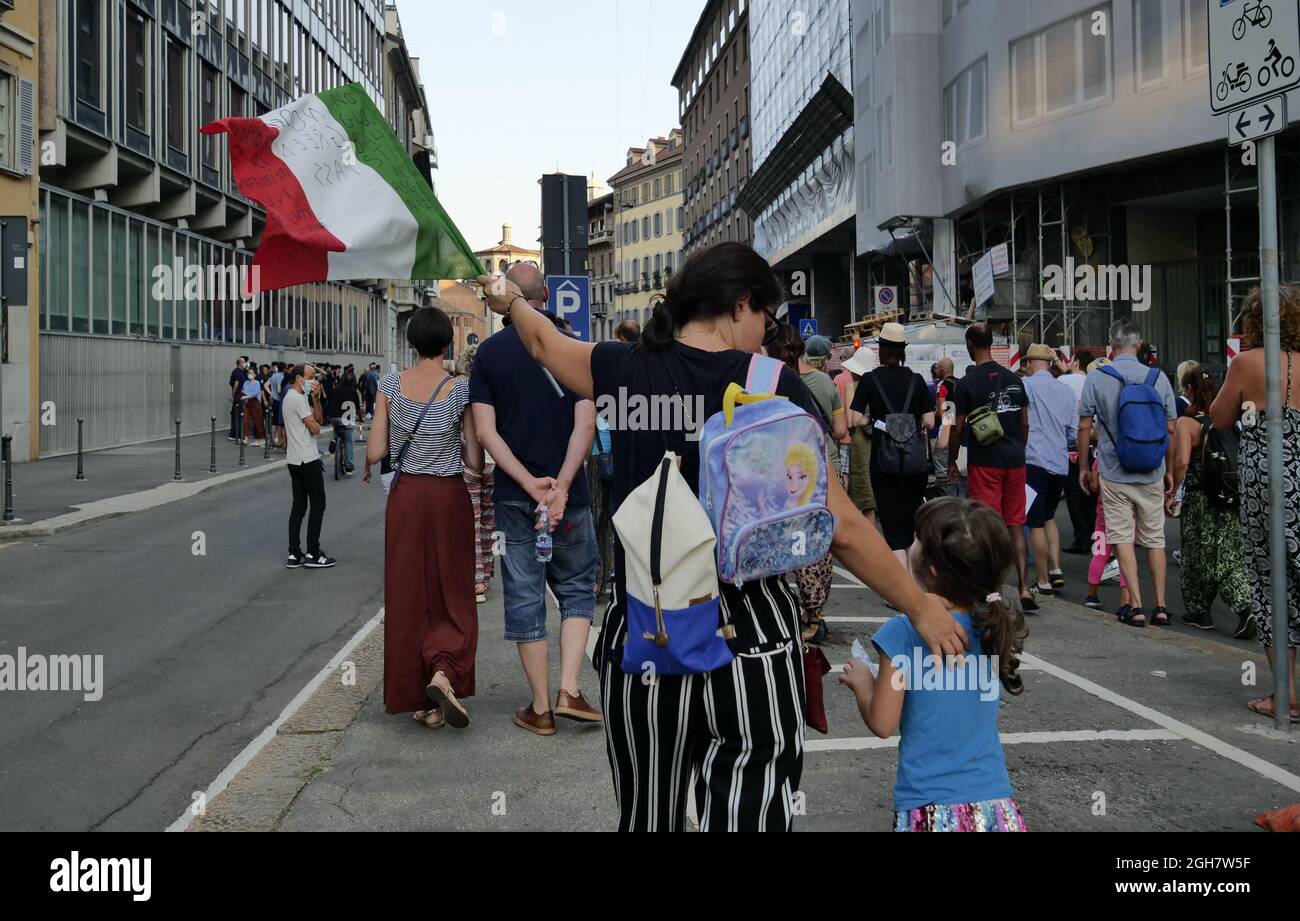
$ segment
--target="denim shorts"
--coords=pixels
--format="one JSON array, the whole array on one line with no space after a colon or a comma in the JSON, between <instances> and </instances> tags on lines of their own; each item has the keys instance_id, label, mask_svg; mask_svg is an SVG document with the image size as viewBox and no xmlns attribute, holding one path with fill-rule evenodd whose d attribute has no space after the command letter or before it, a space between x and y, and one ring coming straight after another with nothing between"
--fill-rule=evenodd
<instances>
[{"instance_id":1,"label":"denim shorts","mask_svg":"<svg viewBox=\"0 0 1300 921\"><path fill-rule=\"evenodd\" d=\"M594 616L597 549L590 508L586 506L568 507L560 524L552 533L553 553L550 563L537 562L535 551L535 516L531 502L503 501L495 503L496 529L504 534L505 546L501 557L505 614L504 640L515 643L540 641L547 639L545 586L549 585L558 602L561 620L577 617L592 621Z\"/></svg>"}]
</instances>

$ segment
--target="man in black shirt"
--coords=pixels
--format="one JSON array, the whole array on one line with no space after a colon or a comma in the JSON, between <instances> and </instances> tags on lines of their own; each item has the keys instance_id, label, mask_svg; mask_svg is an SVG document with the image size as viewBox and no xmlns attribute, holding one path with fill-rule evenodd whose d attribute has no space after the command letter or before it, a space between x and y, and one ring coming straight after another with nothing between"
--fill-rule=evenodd
<instances>
[{"instance_id":1,"label":"man in black shirt","mask_svg":"<svg viewBox=\"0 0 1300 921\"><path fill-rule=\"evenodd\" d=\"M1035 612L1038 607L1028 588L1026 543L1023 528L1026 518L1026 467L1025 452L1029 431L1029 400L1021 378L992 359L992 332L984 322L968 327L965 338L973 363L957 386L953 396L957 416L950 437L949 482L957 482L956 446L965 446L967 453L967 480L969 497L988 505L1000 514L1007 527L1015 553L1022 609ZM992 408L1002 429L1002 436L986 444L979 443L967 424L967 417L982 406Z\"/></svg>"},{"instance_id":2,"label":"man in black shirt","mask_svg":"<svg viewBox=\"0 0 1300 921\"><path fill-rule=\"evenodd\" d=\"M240 440L241 415L240 411L241 403L240 396L243 385L247 378L247 373L245 369L245 360L242 356L236 359L235 368L231 371L228 382L231 393L230 424L228 440L233 441Z\"/></svg>"}]
</instances>

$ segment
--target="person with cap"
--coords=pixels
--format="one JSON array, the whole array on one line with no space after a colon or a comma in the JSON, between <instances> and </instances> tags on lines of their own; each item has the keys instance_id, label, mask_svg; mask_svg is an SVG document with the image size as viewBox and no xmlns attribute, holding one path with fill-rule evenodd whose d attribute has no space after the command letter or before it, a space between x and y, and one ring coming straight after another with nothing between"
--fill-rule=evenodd
<instances>
[{"instance_id":1,"label":"person with cap","mask_svg":"<svg viewBox=\"0 0 1300 921\"><path fill-rule=\"evenodd\" d=\"M1026 521L1031 533L1039 594L1053 595L1066 584L1060 563L1061 543L1055 516L1068 478L1070 446L1076 442L1078 430L1078 404L1072 387L1052 376L1050 368L1056 356L1047 345L1033 343L1025 355L1024 363L1027 373L1024 383L1030 402L1030 433L1026 448L1026 483L1035 495L1027 510Z\"/></svg>"},{"instance_id":2,"label":"person with cap","mask_svg":"<svg viewBox=\"0 0 1300 921\"><path fill-rule=\"evenodd\" d=\"M861 380L870 370L869 362L870 352L864 348L860 348L841 363L841 370L835 381L842 403L848 407L849 447L847 469L847 491L854 504L872 525L876 525L875 512L876 504L870 477L871 442L864 417L851 408L855 401L856 390Z\"/></svg>"},{"instance_id":3,"label":"person with cap","mask_svg":"<svg viewBox=\"0 0 1300 921\"><path fill-rule=\"evenodd\" d=\"M871 476L880 527L890 548L905 567L908 553L914 539L914 519L924 500L924 493L929 477L928 463L918 474L887 469L882 465L881 446L887 430L887 420L890 416L910 414L916 417L916 434L924 442L928 431L934 424L934 401L923 377L904 366L907 342L903 326L897 323L885 323L878 336L880 366L863 377L855 395L852 409L870 420L872 441Z\"/></svg>"},{"instance_id":4,"label":"person with cap","mask_svg":"<svg viewBox=\"0 0 1300 921\"><path fill-rule=\"evenodd\" d=\"M848 434L847 416L839 392L824 366L831 353L831 341L826 337L818 335L808 338L796 360L797 370L801 379L812 395L827 428L826 447L831 469L837 473L841 472L838 440ZM796 571L802 608L803 640L824 643L827 633L822 613L828 597L833 575L830 553L816 562Z\"/></svg>"},{"instance_id":5,"label":"person with cap","mask_svg":"<svg viewBox=\"0 0 1300 921\"><path fill-rule=\"evenodd\" d=\"M983 502L999 512L1008 529L1015 555L1021 608L1027 612L1035 612L1039 608L1028 587L1027 552L1024 530L1026 515L1026 444L1029 434L1029 404L1022 377L992 359L993 334L987 323L980 322L967 327L965 338L972 363L956 387L953 399L957 413L950 436L949 481L958 477L956 455L951 446L964 446L967 451L967 489L969 498ZM966 420L978 412L983 422L978 426L986 435L982 442Z\"/></svg>"}]
</instances>

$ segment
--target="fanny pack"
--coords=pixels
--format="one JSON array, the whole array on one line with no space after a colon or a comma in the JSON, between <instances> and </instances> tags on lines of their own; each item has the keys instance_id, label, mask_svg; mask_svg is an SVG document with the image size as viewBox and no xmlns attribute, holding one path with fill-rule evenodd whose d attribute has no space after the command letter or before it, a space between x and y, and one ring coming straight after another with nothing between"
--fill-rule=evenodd
<instances>
[{"instance_id":1,"label":"fanny pack","mask_svg":"<svg viewBox=\"0 0 1300 921\"><path fill-rule=\"evenodd\" d=\"M967 417L967 424L970 429L975 440L980 446L987 446L993 444L1004 437L1004 431L994 406L1000 404L1002 391L1000 387L994 394L994 403L977 407Z\"/></svg>"}]
</instances>

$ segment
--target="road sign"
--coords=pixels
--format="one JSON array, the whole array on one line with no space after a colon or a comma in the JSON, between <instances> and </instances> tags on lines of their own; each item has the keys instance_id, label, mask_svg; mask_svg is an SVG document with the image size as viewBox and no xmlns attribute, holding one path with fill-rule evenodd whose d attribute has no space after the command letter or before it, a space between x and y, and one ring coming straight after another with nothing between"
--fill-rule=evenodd
<instances>
[{"instance_id":1,"label":"road sign","mask_svg":"<svg viewBox=\"0 0 1300 921\"><path fill-rule=\"evenodd\" d=\"M805 341L811 337L818 335L818 322L816 319L808 318L799 321L799 334Z\"/></svg>"},{"instance_id":2,"label":"road sign","mask_svg":"<svg viewBox=\"0 0 1300 921\"><path fill-rule=\"evenodd\" d=\"M570 323L576 336L584 341L591 341L590 320L590 278L584 275L574 276L553 275L546 278L549 295L548 305L557 317Z\"/></svg>"},{"instance_id":3,"label":"road sign","mask_svg":"<svg viewBox=\"0 0 1300 921\"><path fill-rule=\"evenodd\" d=\"M1281 132L1287 124L1285 101L1285 96L1280 95L1229 113L1226 120L1228 124L1228 140L1230 144L1237 145Z\"/></svg>"},{"instance_id":4,"label":"road sign","mask_svg":"<svg viewBox=\"0 0 1300 921\"><path fill-rule=\"evenodd\" d=\"M1296 65L1300 54L1300 7L1294 0L1205 0L1208 4L1210 106L1215 114L1236 109L1265 99L1300 84L1300 68Z\"/></svg>"},{"instance_id":5,"label":"road sign","mask_svg":"<svg viewBox=\"0 0 1300 921\"><path fill-rule=\"evenodd\" d=\"M992 251L988 251L972 266L972 275L975 297L977 305L981 305L991 298L995 293L994 276L994 259Z\"/></svg>"},{"instance_id":6,"label":"road sign","mask_svg":"<svg viewBox=\"0 0 1300 921\"><path fill-rule=\"evenodd\" d=\"M894 309L897 299L897 290L896 286L876 286L875 291L875 304L877 312L881 312Z\"/></svg>"}]
</instances>

